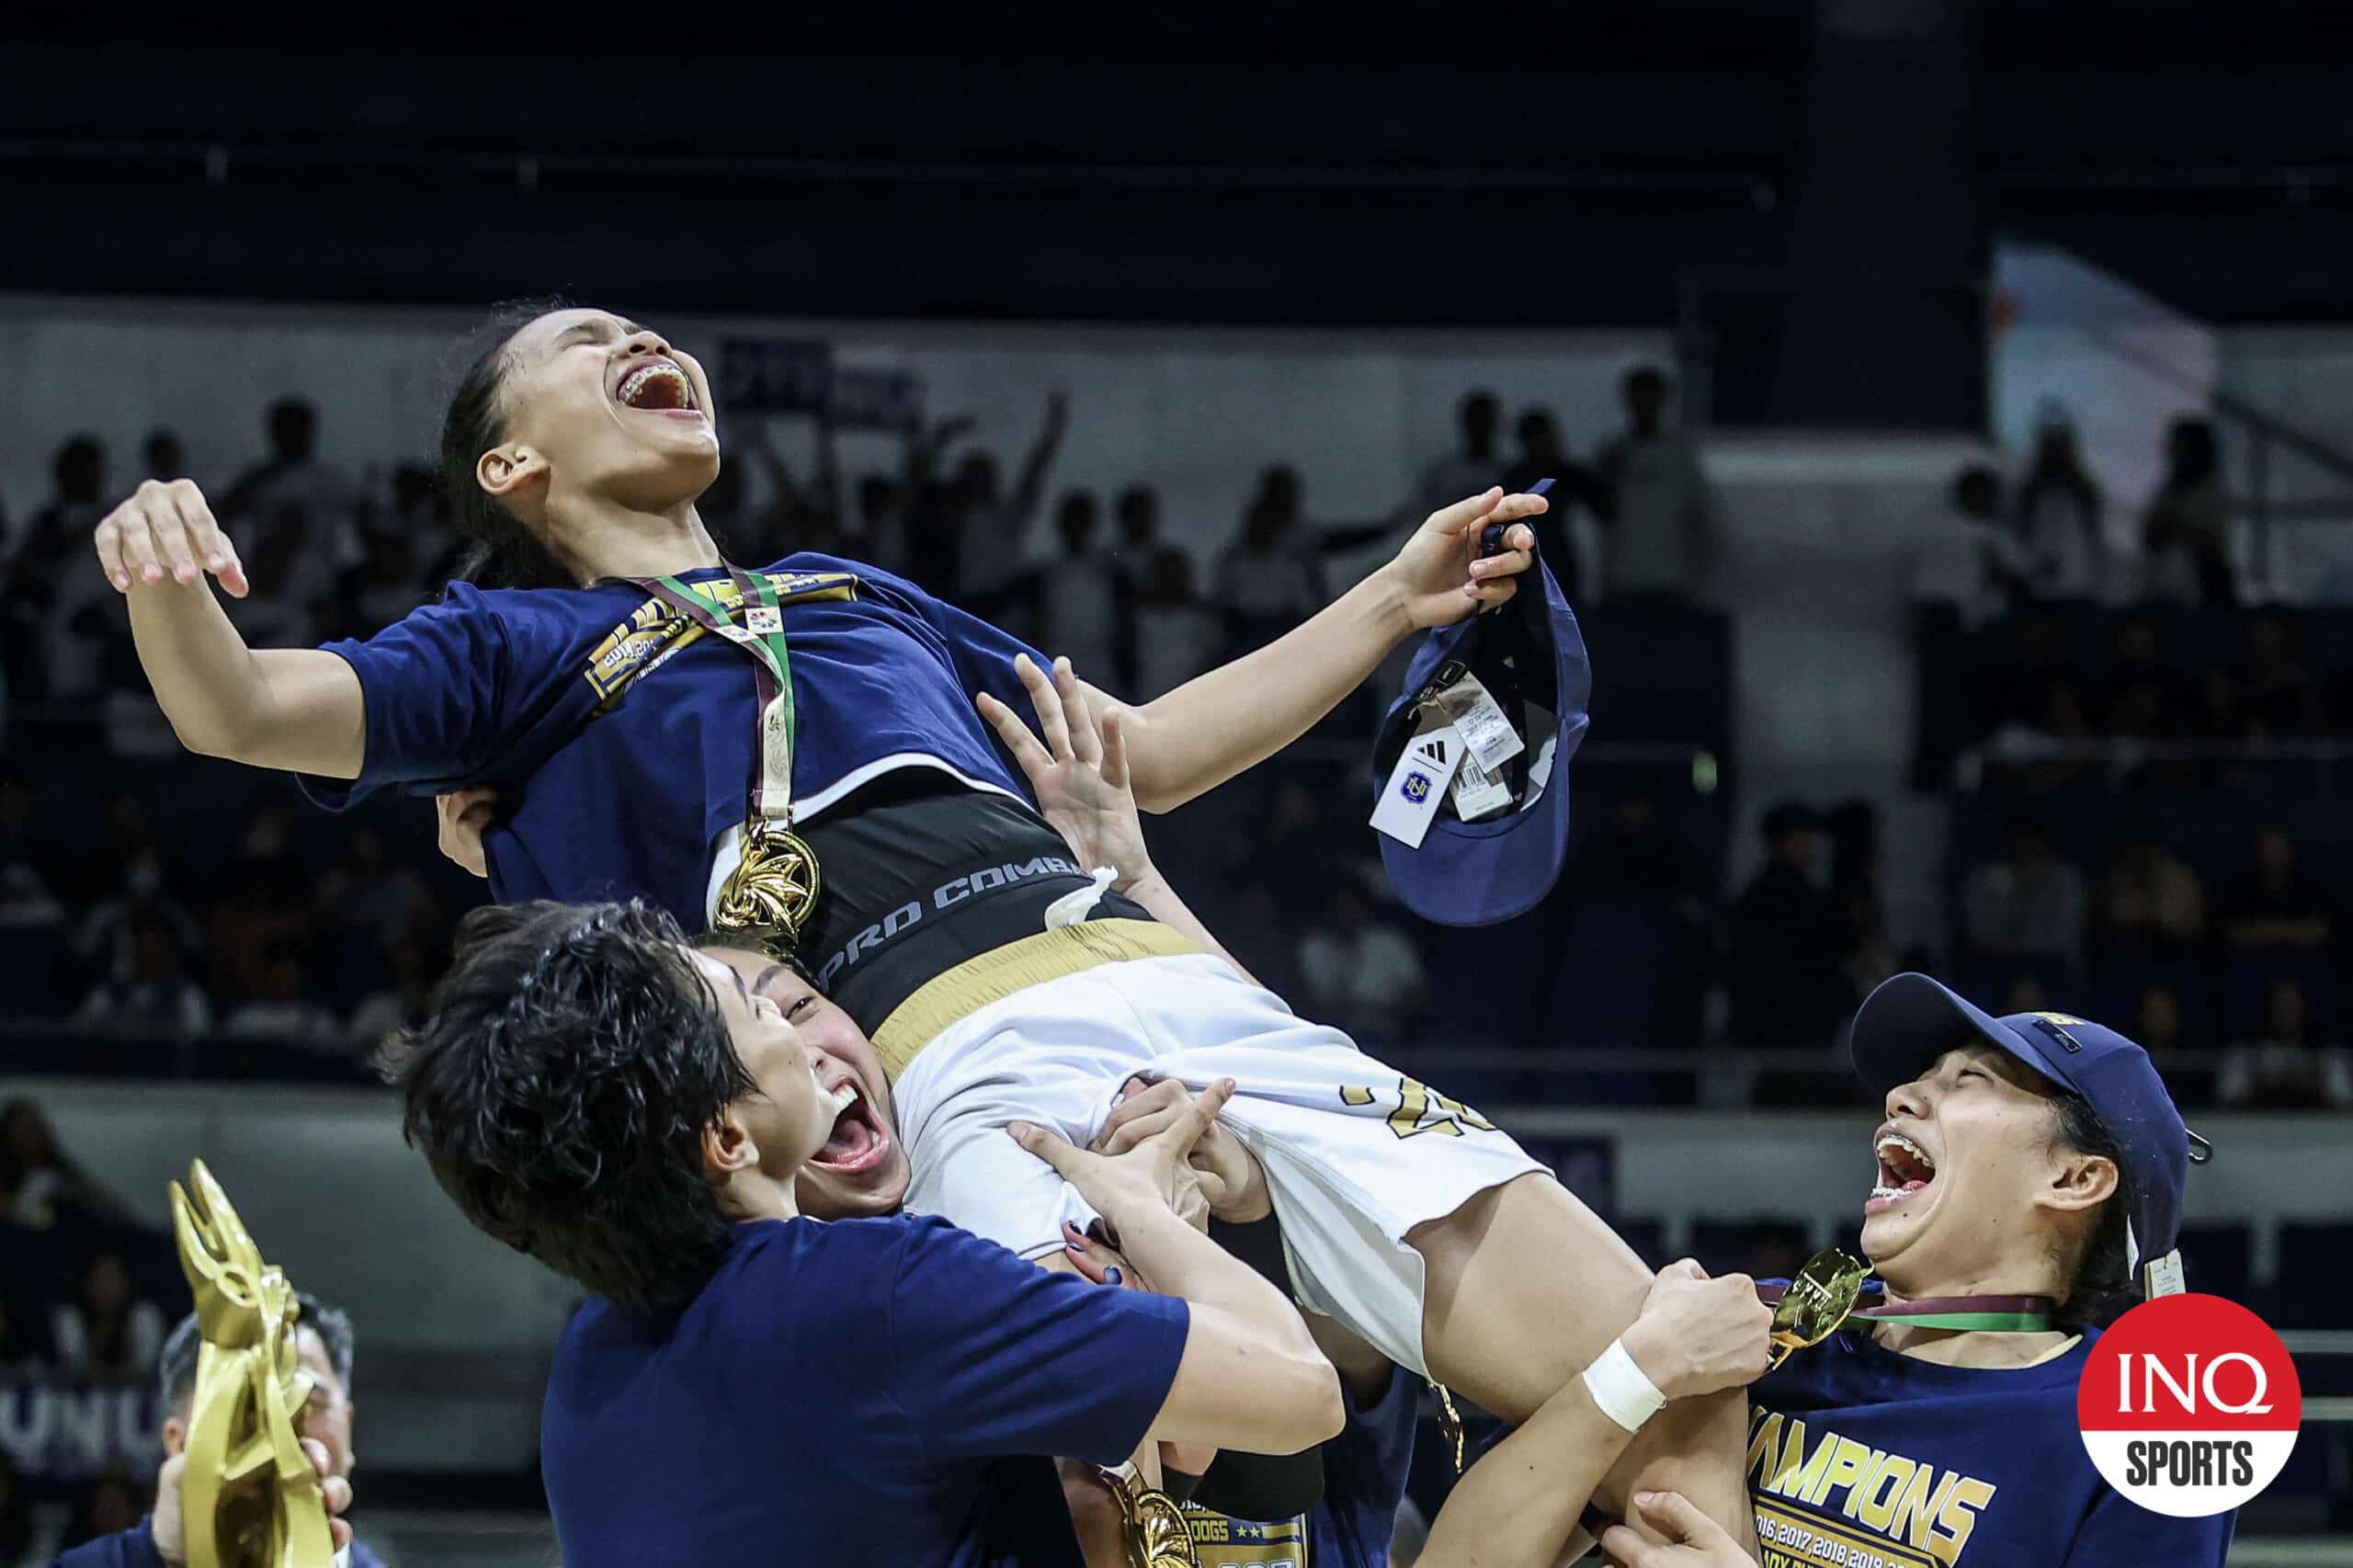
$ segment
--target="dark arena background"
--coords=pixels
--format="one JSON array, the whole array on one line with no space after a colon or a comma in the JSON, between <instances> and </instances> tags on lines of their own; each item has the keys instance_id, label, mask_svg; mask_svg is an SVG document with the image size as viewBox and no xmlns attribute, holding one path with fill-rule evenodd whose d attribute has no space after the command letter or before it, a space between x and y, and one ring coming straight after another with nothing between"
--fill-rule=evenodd
<instances>
[{"instance_id":1,"label":"dark arena background","mask_svg":"<svg viewBox=\"0 0 2353 1568\"><path fill-rule=\"evenodd\" d=\"M242 549L255 589L231 614L256 647L367 635L439 593L457 540L432 464L453 343L495 301L558 293L653 324L711 369L726 467L700 509L742 562L816 548L892 568L1142 699L1282 632L1386 558L1428 510L1493 483L1559 478L1539 549L1577 610L1595 674L1566 871L1530 915L1472 931L1418 923L1393 901L1369 828L1371 736L1402 659L1277 759L1147 826L1168 877L1269 986L1513 1131L1648 1257L1782 1275L1859 1223L1877 1110L1846 1067L1841 1026L1877 981L1923 968L1994 1009L2096 1017L2145 1044L2216 1158L2188 1184L2188 1282L2255 1306L2296 1352L2307 1419L2290 1470L2243 1517L2234 1563L2353 1563L2353 65L2324 6L1995 0L1661 0L1656 4L1154 11L875 6L701 13L349 7L289 22L36 5L0 22L0 1568L137 1521L155 1487L157 1332L187 1310L164 1187L200 1153L289 1276L351 1313L361 1530L395 1568L553 1562L538 1468L539 1397L572 1291L468 1229L410 1150L368 1054L420 1006L482 884L438 855L430 804L385 793L344 817L312 810L290 779L185 754L156 707L89 541L98 518L146 477L195 478ZM1433 1514L1450 1473L1428 1423L1411 1493Z\"/></svg>"}]
</instances>

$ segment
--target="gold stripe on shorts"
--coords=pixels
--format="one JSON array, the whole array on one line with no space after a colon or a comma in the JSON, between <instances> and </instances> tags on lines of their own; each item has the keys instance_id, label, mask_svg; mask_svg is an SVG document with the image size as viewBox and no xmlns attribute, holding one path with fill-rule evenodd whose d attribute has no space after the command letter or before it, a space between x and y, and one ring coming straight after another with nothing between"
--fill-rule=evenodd
<instances>
[{"instance_id":1,"label":"gold stripe on shorts","mask_svg":"<svg viewBox=\"0 0 2353 1568\"><path fill-rule=\"evenodd\" d=\"M983 1006L1027 988L1108 963L1201 951L1198 945L1160 922L1125 918L1103 918L1045 930L982 953L926 983L899 1005L870 1037L888 1079L895 1082L911 1061L938 1034Z\"/></svg>"}]
</instances>

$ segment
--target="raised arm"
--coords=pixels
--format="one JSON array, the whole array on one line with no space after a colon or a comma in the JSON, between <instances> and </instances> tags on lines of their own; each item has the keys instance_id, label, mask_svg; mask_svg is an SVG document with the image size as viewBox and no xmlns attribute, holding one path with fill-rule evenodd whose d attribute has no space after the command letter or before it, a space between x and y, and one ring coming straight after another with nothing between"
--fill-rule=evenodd
<instances>
[{"instance_id":1,"label":"raised arm","mask_svg":"<svg viewBox=\"0 0 2353 1568\"><path fill-rule=\"evenodd\" d=\"M1113 889L1131 899L1160 921L1250 977L1160 874L1147 852L1132 790L1124 729L1132 711L1109 703L1089 703L1068 659L1057 659L1051 677L1024 654L1016 658L1016 669L1031 699L1044 744L1019 716L989 693L977 694L976 704L1022 767L1049 824L1063 835L1087 871L1111 868Z\"/></svg>"},{"instance_id":2,"label":"raised arm","mask_svg":"<svg viewBox=\"0 0 2353 1568\"><path fill-rule=\"evenodd\" d=\"M216 577L233 597L244 597L248 585L234 550L197 486L186 479L165 483L150 480L101 521L93 539L98 559L112 585L128 599L135 648L160 705L180 741L192 751L255 765L348 779L358 777L365 754L366 715L361 686L350 665L336 655L318 650L250 650L227 617L206 578Z\"/></svg>"},{"instance_id":3,"label":"raised arm","mask_svg":"<svg viewBox=\"0 0 2353 1568\"><path fill-rule=\"evenodd\" d=\"M1498 487L1431 514L1395 557L1305 622L1269 644L1186 683L1133 710L1125 736L1137 800L1147 812L1169 811L1264 760L1303 733L1368 677L1392 650L1417 631L1451 623L1508 601L1533 559L1534 533L1519 521L1547 510L1547 500L1535 494L1505 494ZM1479 557L1483 528L1494 522L1508 523L1502 553ZM1115 700L1090 687L1090 700L1099 712Z\"/></svg>"}]
</instances>

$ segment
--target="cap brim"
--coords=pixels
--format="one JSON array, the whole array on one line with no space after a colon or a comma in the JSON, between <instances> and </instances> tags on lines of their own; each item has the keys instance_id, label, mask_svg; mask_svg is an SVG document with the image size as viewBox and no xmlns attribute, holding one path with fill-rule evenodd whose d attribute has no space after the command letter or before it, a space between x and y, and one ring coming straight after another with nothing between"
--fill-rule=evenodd
<instances>
[{"instance_id":1,"label":"cap brim","mask_svg":"<svg viewBox=\"0 0 2353 1568\"><path fill-rule=\"evenodd\" d=\"M2056 1085L2072 1088L2071 1077L2032 1038L2015 1029L1926 974L1908 972L1892 977L1876 987L1859 1008L1850 1033L1850 1056L1859 1074L1874 1091L1884 1093L1918 1076L1952 1045L1957 1025L2011 1055Z\"/></svg>"}]
</instances>

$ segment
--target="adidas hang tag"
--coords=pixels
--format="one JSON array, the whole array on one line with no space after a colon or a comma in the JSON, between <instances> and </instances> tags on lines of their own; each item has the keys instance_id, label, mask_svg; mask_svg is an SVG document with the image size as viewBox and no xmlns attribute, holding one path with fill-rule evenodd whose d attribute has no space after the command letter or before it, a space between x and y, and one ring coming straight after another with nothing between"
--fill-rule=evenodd
<instances>
[{"instance_id":1,"label":"adidas hang tag","mask_svg":"<svg viewBox=\"0 0 2353 1568\"><path fill-rule=\"evenodd\" d=\"M1405 746L1381 792L1370 818L1370 826L1412 848L1419 848L1467 750L1451 724L1443 724L1416 736Z\"/></svg>"}]
</instances>

